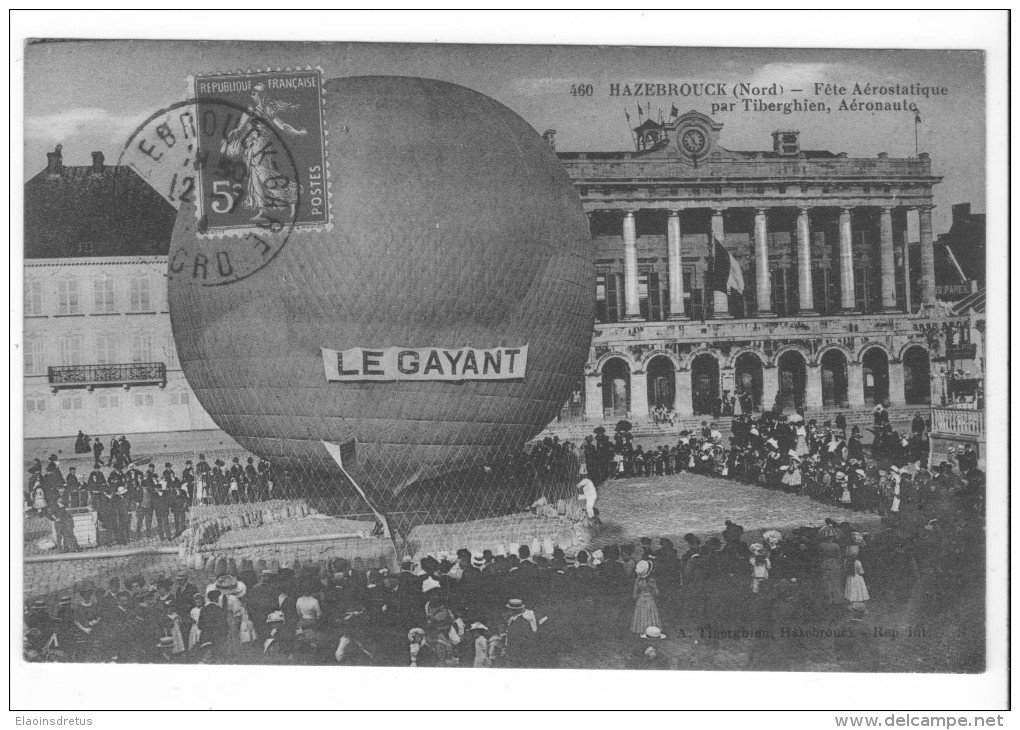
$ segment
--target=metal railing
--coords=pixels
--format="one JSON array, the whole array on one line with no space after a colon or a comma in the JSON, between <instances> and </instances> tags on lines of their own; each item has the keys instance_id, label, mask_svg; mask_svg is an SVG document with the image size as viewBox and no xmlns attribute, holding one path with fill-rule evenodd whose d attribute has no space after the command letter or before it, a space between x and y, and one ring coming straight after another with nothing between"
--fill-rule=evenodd
<instances>
[{"instance_id":1,"label":"metal railing","mask_svg":"<svg viewBox=\"0 0 1020 730\"><path fill-rule=\"evenodd\" d=\"M162 362L145 362L139 363L97 364L48 367L48 382L54 392L64 388L86 388L90 391L96 387L122 386L126 388L135 385L154 385L165 386L167 382L166 365Z\"/></svg>"},{"instance_id":2,"label":"metal railing","mask_svg":"<svg viewBox=\"0 0 1020 730\"><path fill-rule=\"evenodd\" d=\"M984 437L984 411L975 409L934 407L932 411L932 433L978 437Z\"/></svg>"}]
</instances>

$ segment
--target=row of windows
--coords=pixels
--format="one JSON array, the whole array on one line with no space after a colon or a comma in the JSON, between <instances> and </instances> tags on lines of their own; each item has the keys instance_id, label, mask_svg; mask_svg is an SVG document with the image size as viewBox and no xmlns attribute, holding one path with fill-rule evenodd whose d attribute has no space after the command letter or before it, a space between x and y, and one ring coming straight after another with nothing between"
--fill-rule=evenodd
<instances>
[{"instance_id":1,"label":"row of windows","mask_svg":"<svg viewBox=\"0 0 1020 730\"><path fill-rule=\"evenodd\" d=\"M113 394L106 394L100 393L95 396L97 407L102 410L117 409L123 407L155 407L157 399L152 392L138 392L127 395L119 393ZM66 395L59 398L59 408L63 411L80 411L84 409L85 401L85 395ZM178 393L164 393L161 399L161 405L172 406L187 405L190 399L187 391ZM47 399L34 397L25 399L25 413L43 413L47 411Z\"/></svg>"},{"instance_id":2,"label":"row of windows","mask_svg":"<svg viewBox=\"0 0 1020 730\"><path fill-rule=\"evenodd\" d=\"M112 364L126 362L140 363L162 361L172 370L178 367L176 349L172 341L159 342L151 331L137 331L128 335L99 335L94 338L92 352L86 352L85 338L80 335L67 335L57 339L57 352L56 363L47 355L46 340L39 337L30 337L25 340L24 369L25 375L44 375L48 365L72 366L90 364Z\"/></svg>"},{"instance_id":3,"label":"row of windows","mask_svg":"<svg viewBox=\"0 0 1020 730\"><path fill-rule=\"evenodd\" d=\"M55 281L55 308L53 308L52 291L47 289L48 282L38 279L25 281L24 307L26 316L42 316L53 314L65 316L87 314L115 314L121 312L125 303L127 312L136 313L153 312L157 306L166 310L166 295L164 287L154 287L151 277L133 277L128 282L128 291L124 300L124 292L119 291L114 277L103 274L91 280L91 287L86 287L86 282L74 278Z\"/></svg>"}]
</instances>

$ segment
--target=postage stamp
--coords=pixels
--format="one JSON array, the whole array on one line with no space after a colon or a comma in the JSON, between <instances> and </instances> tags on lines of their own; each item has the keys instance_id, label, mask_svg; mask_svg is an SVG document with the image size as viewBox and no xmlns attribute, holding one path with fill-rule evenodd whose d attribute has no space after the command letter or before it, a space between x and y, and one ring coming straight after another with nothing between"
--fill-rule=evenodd
<instances>
[{"instance_id":1,"label":"postage stamp","mask_svg":"<svg viewBox=\"0 0 1020 730\"><path fill-rule=\"evenodd\" d=\"M192 76L191 80L198 148L207 164L211 154L218 163L197 165L196 186L197 212L206 232L247 232L268 221L293 221L294 227L324 227L330 224L326 132L323 121L322 69L306 68Z\"/></svg>"}]
</instances>

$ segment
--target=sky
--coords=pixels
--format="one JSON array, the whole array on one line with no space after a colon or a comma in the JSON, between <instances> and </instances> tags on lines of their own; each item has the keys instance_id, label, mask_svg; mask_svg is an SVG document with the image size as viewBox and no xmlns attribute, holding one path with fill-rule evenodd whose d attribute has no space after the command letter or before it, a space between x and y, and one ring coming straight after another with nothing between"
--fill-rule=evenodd
<instances>
[{"instance_id":1,"label":"sky","mask_svg":"<svg viewBox=\"0 0 1020 730\"><path fill-rule=\"evenodd\" d=\"M947 88L946 95L906 97L916 103L922 122L917 126L919 149L931 154L933 173L945 178L935 189L935 231L949 230L952 203L970 202L975 213L985 211L985 57L980 51L908 51L809 49L752 49L602 46L488 46L404 44L184 41L73 41L29 44L25 49L24 175L27 180L45 166L45 153L62 143L65 165L89 165L93 149L103 152L109 164L115 161L132 131L153 112L188 97L189 75L269 67L320 66L326 78L357 75L409 75L447 80L487 94L516 111L539 131L556 128L559 151L606 151L631 149L629 126L636 126L638 98L611 97L611 84L723 82L729 92L742 81L758 86L783 85L785 94L766 101L826 101L833 106L831 114L763 112L737 110L714 113L714 119L724 124L719 144L732 150L770 150L773 129L799 129L803 148L848 152L849 157L914 156L915 123L912 111L838 111L839 100L900 101L904 96L813 96L814 84L887 86L893 84ZM712 115L712 97L666 96L639 99L667 116L673 103L681 113L693 109ZM572 86L592 84L592 96L571 96Z\"/></svg>"}]
</instances>

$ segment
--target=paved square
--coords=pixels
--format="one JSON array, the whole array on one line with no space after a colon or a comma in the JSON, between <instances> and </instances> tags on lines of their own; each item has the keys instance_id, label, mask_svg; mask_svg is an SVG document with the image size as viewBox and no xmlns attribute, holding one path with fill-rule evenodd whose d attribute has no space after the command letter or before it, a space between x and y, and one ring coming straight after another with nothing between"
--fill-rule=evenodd
<instances>
[{"instance_id":1,"label":"paved square","mask_svg":"<svg viewBox=\"0 0 1020 730\"><path fill-rule=\"evenodd\" d=\"M641 537L668 537L675 542L688 532L704 537L721 533L728 518L746 529L745 540L752 533L774 528L782 530L807 525L821 525L826 517L863 526L879 523L876 515L848 510L790 494L732 480L684 473L679 475L655 477L640 477L606 481L600 488L597 503L604 526L595 540L599 545L635 540Z\"/></svg>"}]
</instances>

